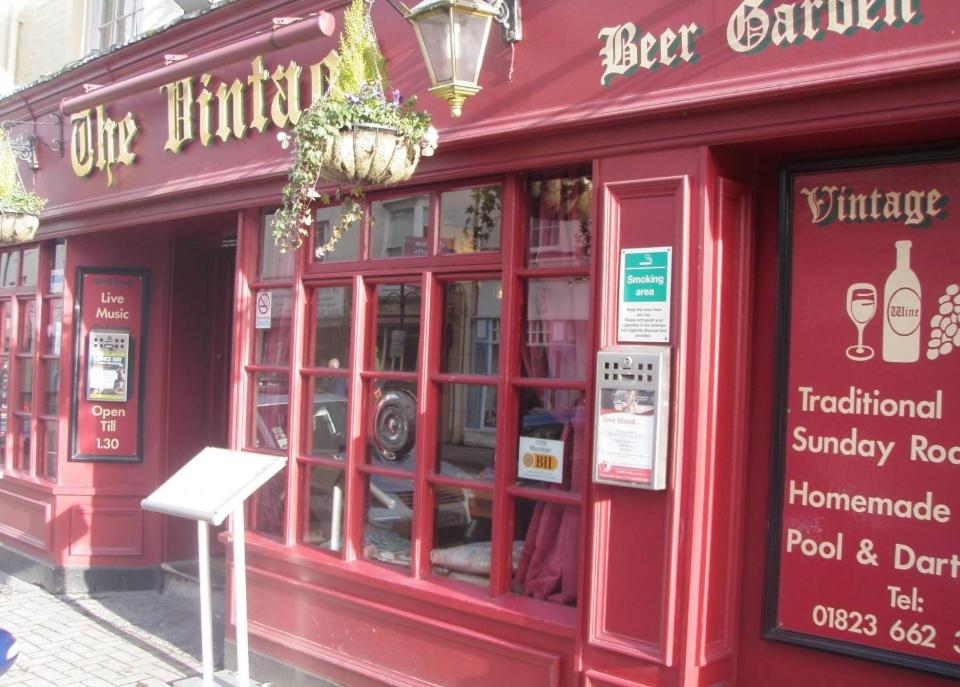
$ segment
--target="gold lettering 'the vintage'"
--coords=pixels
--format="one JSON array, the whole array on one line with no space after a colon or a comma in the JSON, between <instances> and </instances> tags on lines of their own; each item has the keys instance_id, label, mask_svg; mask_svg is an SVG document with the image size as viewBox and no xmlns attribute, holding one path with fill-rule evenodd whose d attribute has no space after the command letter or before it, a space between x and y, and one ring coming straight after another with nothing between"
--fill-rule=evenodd
<instances>
[{"instance_id":1,"label":"gold lettering 'the vintage'","mask_svg":"<svg viewBox=\"0 0 960 687\"><path fill-rule=\"evenodd\" d=\"M95 168L101 171L106 170L108 187L113 185L113 167L118 164L129 166L135 161L136 155L132 150L133 142L139 130L132 114L128 112L124 118L118 122L106 116L105 106L101 105L94 109L77 113L71 116L71 164L75 175L83 177L90 175Z\"/></svg>"},{"instance_id":2,"label":"gold lettering 'the vintage'","mask_svg":"<svg viewBox=\"0 0 960 687\"><path fill-rule=\"evenodd\" d=\"M194 139L191 109L193 99L192 76L159 87L161 93L166 92L167 98L168 126L168 138L163 149L177 154L186 143Z\"/></svg>"},{"instance_id":3,"label":"gold lettering 'the vintage'","mask_svg":"<svg viewBox=\"0 0 960 687\"><path fill-rule=\"evenodd\" d=\"M287 68L277 67L272 76L272 80L276 88L276 92L271 105L271 118L275 126L283 128L289 124L294 125L298 122L301 115L299 81L302 68L294 62L290 62Z\"/></svg>"}]
</instances>

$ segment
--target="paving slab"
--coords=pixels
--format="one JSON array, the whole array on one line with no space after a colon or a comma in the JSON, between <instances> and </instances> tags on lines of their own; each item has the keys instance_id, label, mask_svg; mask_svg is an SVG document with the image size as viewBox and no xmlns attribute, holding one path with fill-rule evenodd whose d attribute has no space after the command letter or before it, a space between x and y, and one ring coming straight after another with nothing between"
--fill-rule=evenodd
<instances>
[{"instance_id":1,"label":"paving slab","mask_svg":"<svg viewBox=\"0 0 960 687\"><path fill-rule=\"evenodd\" d=\"M0 574L0 625L14 634L20 642L20 656L9 672L0 679L0 687L165 687L174 682L200 676L202 671L199 606L197 599L188 595L147 591L98 593L86 595L54 595L41 588ZM222 665L223 629L223 601L215 599L214 640L216 665Z\"/></svg>"}]
</instances>

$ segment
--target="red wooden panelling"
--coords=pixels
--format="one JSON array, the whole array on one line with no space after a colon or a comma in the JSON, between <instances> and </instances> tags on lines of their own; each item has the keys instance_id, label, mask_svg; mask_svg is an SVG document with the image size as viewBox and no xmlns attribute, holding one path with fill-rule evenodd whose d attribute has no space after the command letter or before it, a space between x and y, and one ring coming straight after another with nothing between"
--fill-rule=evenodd
<instances>
[{"instance_id":1,"label":"red wooden panelling","mask_svg":"<svg viewBox=\"0 0 960 687\"><path fill-rule=\"evenodd\" d=\"M0 534L35 548L46 550L50 538L52 509L49 503L10 492L0 492Z\"/></svg>"},{"instance_id":2,"label":"red wooden panelling","mask_svg":"<svg viewBox=\"0 0 960 687\"><path fill-rule=\"evenodd\" d=\"M677 478L677 457L669 456L671 486L664 492L649 492L617 487L595 487L593 588L589 640L595 646L669 666L673 664L674 631L676 612L679 544L677 540L676 513L672 495ZM604 284L616 284L620 249L669 245L674 246L671 293L671 342L675 347L681 338L681 324L676 313L687 295L682 283L686 277L687 243L690 222L689 179L683 176L608 183L604 185L605 227L610 236L605 247ZM614 342L617 291L608 287L604 311L608 316L603 326L607 341ZM674 376L671 431L679 432L678 408L682 405L678 396L679 376Z\"/></svg>"},{"instance_id":3,"label":"red wooden panelling","mask_svg":"<svg viewBox=\"0 0 960 687\"><path fill-rule=\"evenodd\" d=\"M339 664L366 680L380 681L392 685L495 685L499 687L560 686L560 656L413 613L251 568L248 572L248 592L251 599L251 633L273 642L279 642L295 649L303 661Z\"/></svg>"},{"instance_id":4,"label":"red wooden panelling","mask_svg":"<svg viewBox=\"0 0 960 687\"><path fill-rule=\"evenodd\" d=\"M138 504L128 507L95 507L87 505L77 505L69 510L69 552L71 556L140 556L143 551L143 513Z\"/></svg>"},{"instance_id":5,"label":"red wooden panelling","mask_svg":"<svg viewBox=\"0 0 960 687\"><path fill-rule=\"evenodd\" d=\"M709 307L713 320L711 387L703 390L710 420L708 436L703 440L713 447L713 459L705 462L706 508L703 543L702 606L692 603L698 622L698 662L702 665L730 655L734 649L736 620L737 582L742 483L745 443L748 333L750 298L750 258L751 254L750 195L747 188L725 179L718 179L716 195L715 271L712 283L704 285L703 293L713 295Z\"/></svg>"}]
</instances>

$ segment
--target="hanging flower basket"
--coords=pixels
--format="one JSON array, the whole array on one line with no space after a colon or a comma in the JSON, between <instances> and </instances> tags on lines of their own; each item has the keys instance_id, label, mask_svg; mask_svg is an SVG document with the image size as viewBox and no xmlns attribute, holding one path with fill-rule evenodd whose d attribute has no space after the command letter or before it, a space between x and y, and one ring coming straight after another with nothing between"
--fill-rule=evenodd
<instances>
[{"instance_id":1,"label":"hanging flower basket","mask_svg":"<svg viewBox=\"0 0 960 687\"><path fill-rule=\"evenodd\" d=\"M0 244L15 244L28 242L34 239L39 225L39 219L37 215L7 211L0 209Z\"/></svg>"},{"instance_id":2,"label":"hanging flower basket","mask_svg":"<svg viewBox=\"0 0 960 687\"><path fill-rule=\"evenodd\" d=\"M389 185L404 182L413 176L420 158L420 145L407 142L396 128L382 125L367 123L355 123L349 128L340 132L328 142L326 155L321 165L320 176L331 181L353 185Z\"/></svg>"},{"instance_id":3,"label":"hanging flower basket","mask_svg":"<svg viewBox=\"0 0 960 687\"><path fill-rule=\"evenodd\" d=\"M8 132L0 127L0 244L13 244L31 241L35 237L39 224L39 215L47 201L33 193L25 191L19 172L16 156L10 144Z\"/></svg>"},{"instance_id":4,"label":"hanging flower basket","mask_svg":"<svg viewBox=\"0 0 960 687\"><path fill-rule=\"evenodd\" d=\"M428 114L414 111L415 97L402 104L398 90L389 96L384 60L373 29L369 6L373 0L353 0L345 12L337 64L331 69L330 89L303 112L291 135L281 131L278 138L285 149L293 142L293 158L288 181L282 192L282 204L274 219L273 236L281 252L298 248L312 228L315 205L341 201L339 222L333 227L326 243L315 248L318 256L332 251L341 234L362 218L362 199L365 187L398 184L411 178L422 155L430 155L436 147L437 135ZM339 189L333 194L318 193L317 185L324 181L353 187L347 193Z\"/></svg>"}]
</instances>

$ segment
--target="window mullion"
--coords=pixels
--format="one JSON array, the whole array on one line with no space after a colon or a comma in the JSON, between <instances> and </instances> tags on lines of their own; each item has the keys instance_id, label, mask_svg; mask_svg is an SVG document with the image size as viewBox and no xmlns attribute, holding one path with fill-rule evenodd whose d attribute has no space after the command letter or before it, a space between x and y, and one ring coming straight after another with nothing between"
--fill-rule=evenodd
<instances>
[{"instance_id":1,"label":"window mullion","mask_svg":"<svg viewBox=\"0 0 960 687\"><path fill-rule=\"evenodd\" d=\"M513 519L512 502L507 496L506 489L514 481L517 439L516 422L518 407L515 393L511 383L520 374L519 325L521 318L520 279L517 274L523 255L522 217L520 213L518 188L519 178L514 174L505 186L502 217L503 235L503 270L502 279L503 291L498 378L498 421L495 453L494 494L492 510L493 520L490 579L490 595L497 597L507 594L510 589L512 570L510 565L513 543Z\"/></svg>"},{"instance_id":2,"label":"window mullion","mask_svg":"<svg viewBox=\"0 0 960 687\"><path fill-rule=\"evenodd\" d=\"M367 382L361 378L359 372L365 369L369 361L368 349L371 332L377 333L373 322L368 287L360 275L353 279L353 309L354 315L351 327L350 377L348 387L348 415L347 436L352 437L346 452L345 481L346 498L343 508L343 556L346 561L357 560L363 549L362 539L366 504L366 479L356 468L364 462L366 435L361 429L365 411L363 401Z\"/></svg>"},{"instance_id":3,"label":"window mullion","mask_svg":"<svg viewBox=\"0 0 960 687\"><path fill-rule=\"evenodd\" d=\"M304 382L301 371L305 361L304 341L308 310L305 286L302 279L303 265L302 255L298 255L295 265L295 277L293 287L293 302L291 306L292 325L290 329L290 342L289 365L290 366L288 420L288 447L287 494L285 516L284 541L287 546L295 545L299 538L299 515L301 508L300 472L297 458L302 452Z\"/></svg>"},{"instance_id":4,"label":"window mullion","mask_svg":"<svg viewBox=\"0 0 960 687\"><path fill-rule=\"evenodd\" d=\"M43 394L36 392L45 388L42 384L42 365L40 360L42 324L44 320L44 307L46 303L41 297L38 290L33 297L35 304L35 312L32 337L34 343L31 355L33 371L31 382L32 387L31 400L31 435L29 465L29 474L36 477L39 459L40 437L40 427L39 416L42 409Z\"/></svg>"},{"instance_id":5,"label":"window mullion","mask_svg":"<svg viewBox=\"0 0 960 687\"><path fill-rule=\"evenodd\" d=\"M433 543L434 498L427 479L435 464L436 440L437 396L431 382L431 374L437 370L439 365L439 351L442 314L442 289L431 272L425 272L422 281L422 298L420 328L420 343L417 387L418 391L417 411L418 415L416 423L418 428L415 447L414 484L414 517L411 556L413 577L420 578L430 573L430 553Z\"/></svg>"}]
</instances>

